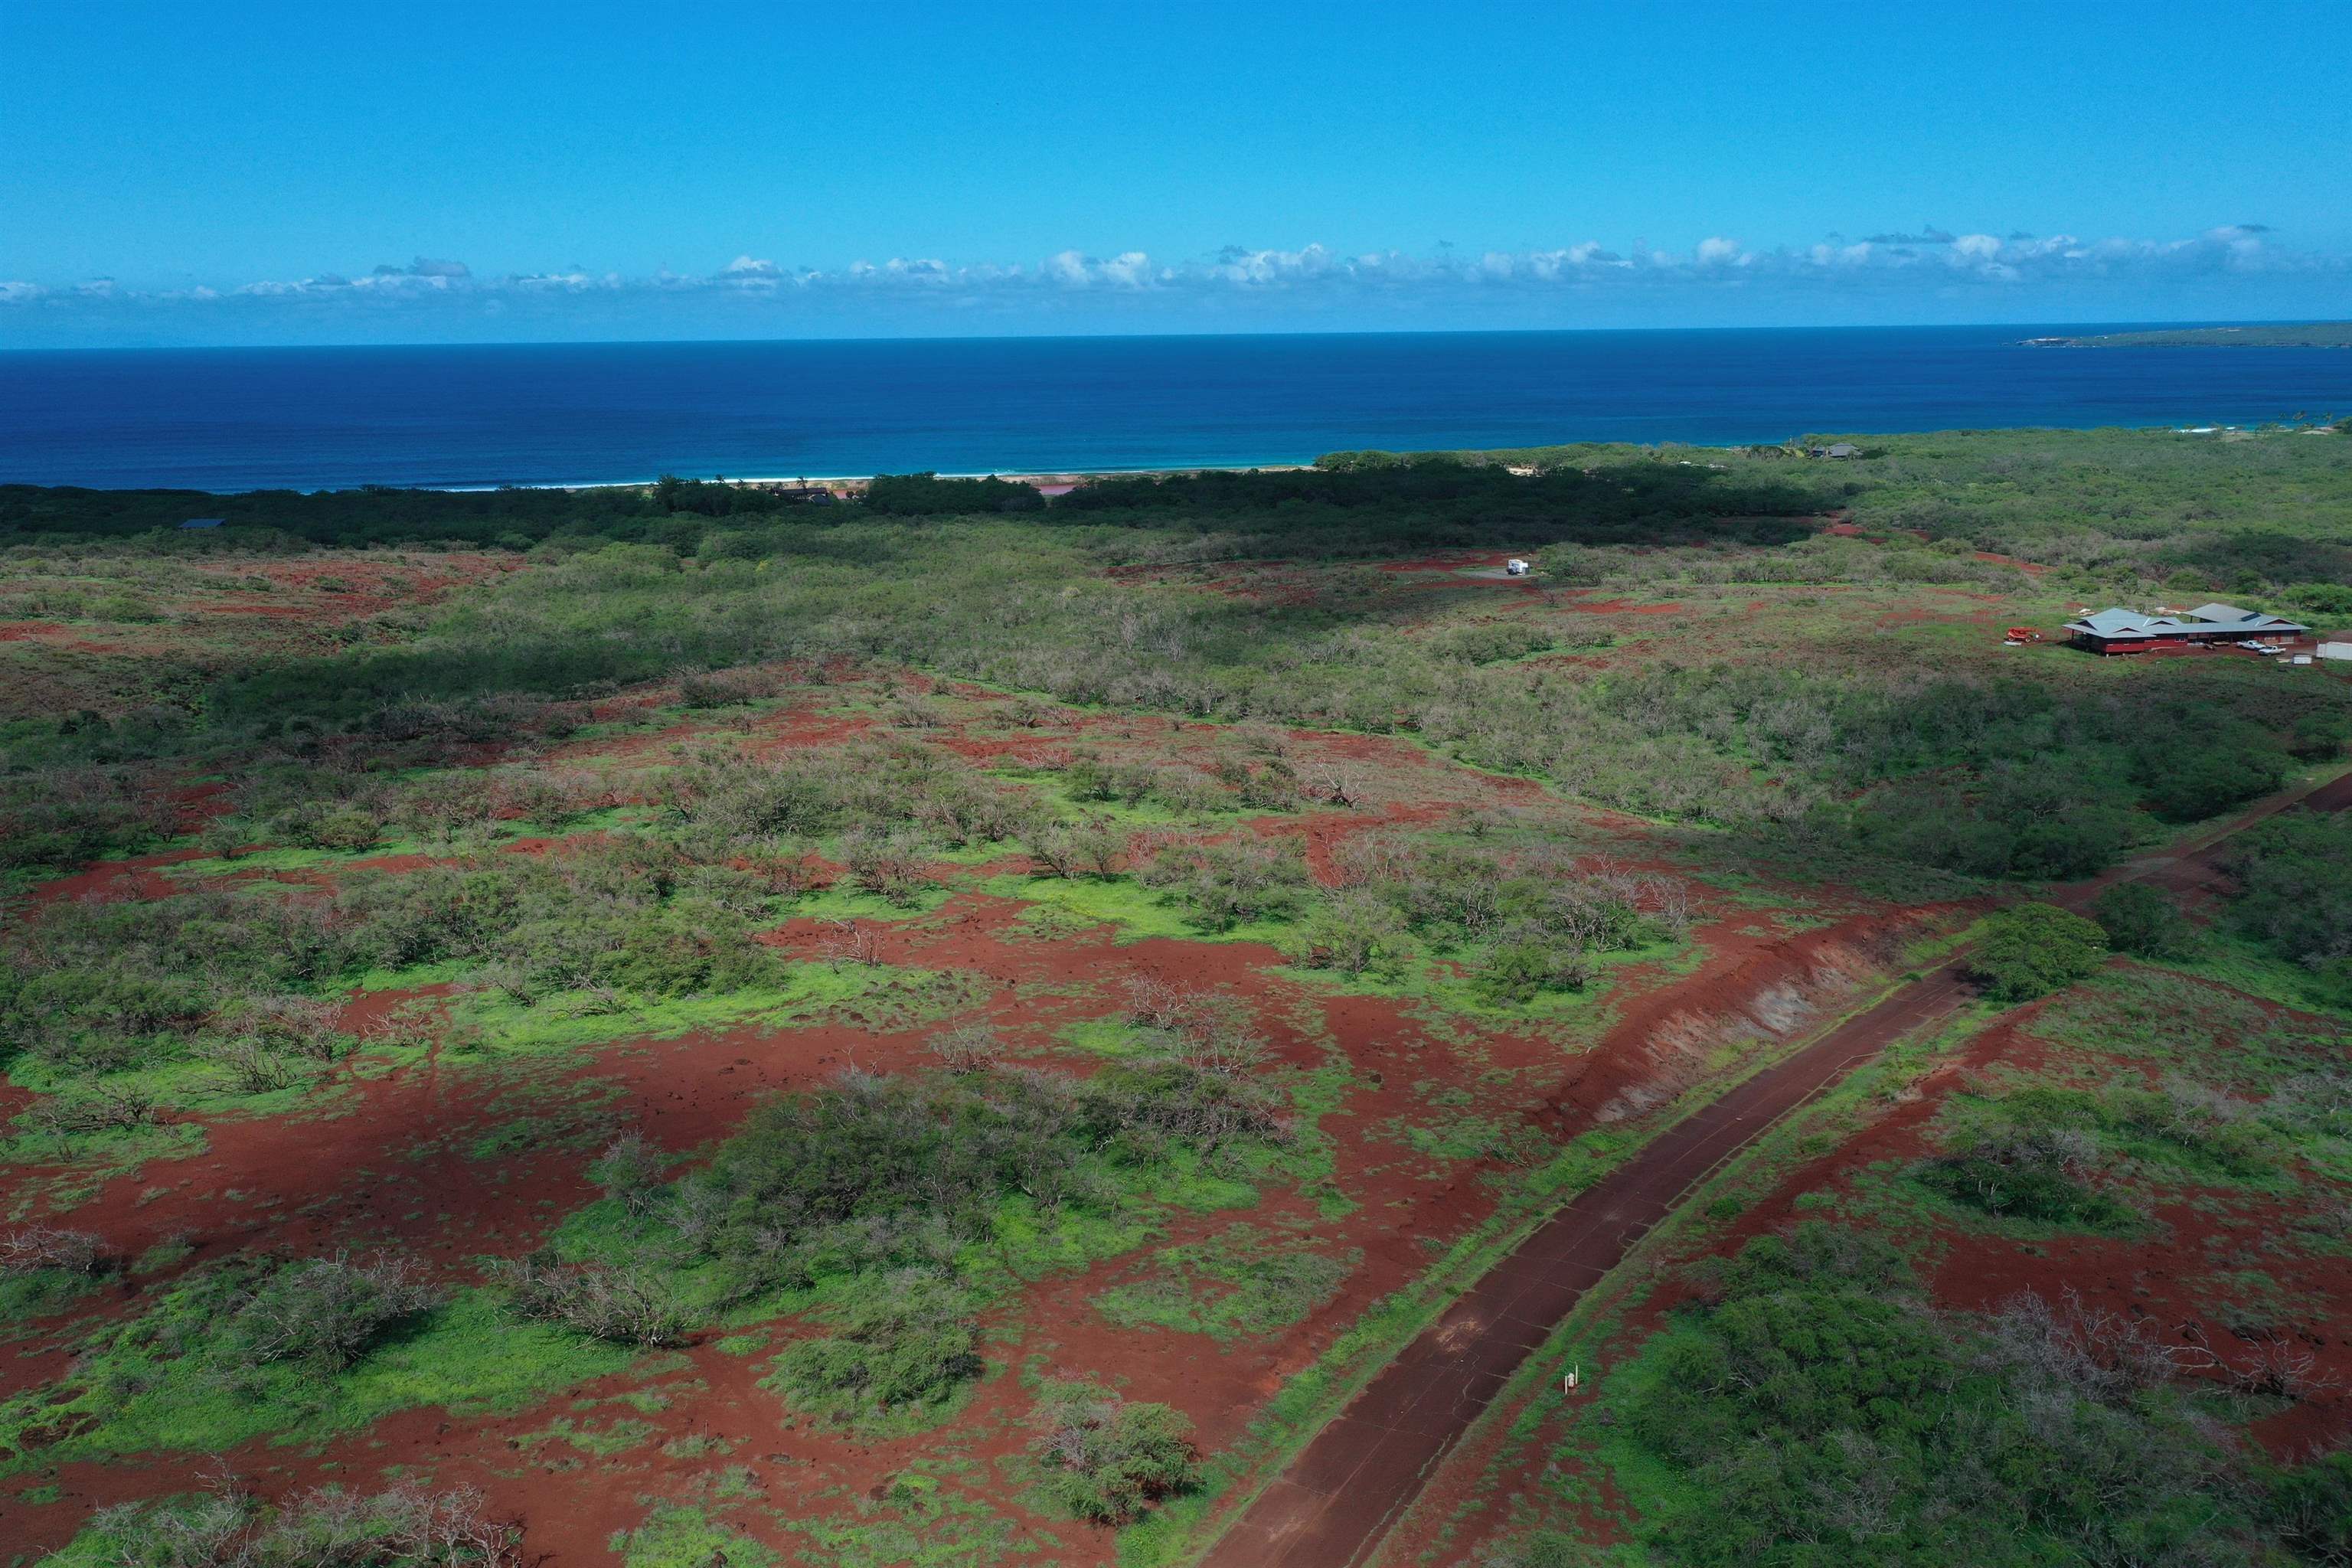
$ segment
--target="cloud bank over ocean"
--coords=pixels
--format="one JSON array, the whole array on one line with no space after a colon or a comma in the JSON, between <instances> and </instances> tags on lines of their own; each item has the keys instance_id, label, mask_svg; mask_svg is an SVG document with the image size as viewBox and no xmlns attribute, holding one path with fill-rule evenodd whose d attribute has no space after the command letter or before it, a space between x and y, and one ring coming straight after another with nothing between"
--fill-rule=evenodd
<instances>
[{"instance_id":1,"label":"cloud bank over ocean","mask_svg":"<svg viewBox=\"0 0 2352 1568\"><path fill-rule=\"evenodd\" d=\"M2109 320L2325 313L2352 279L2352 257L2295 249L2249 222L2168 240L1952 232L1935 226L1794 247L1752 247L1731 237L1710 237L1684 251L1585 241L1547 249L1343 252L1313 243L1293 249L1230 246L1206 257L1161 261L1138 250L1098 256L1069 248L1033 263L964 263L906 257L826 268L790 264L747 249L706 272L629 276L575 264L538 271L481 274L460 260L424 257L362 270L167 289L130 288L110 278L61 283L0 279L0 344L54 347L125 342L394 342L516 338L1321 329Z\"/></svg>"}]
</instances>

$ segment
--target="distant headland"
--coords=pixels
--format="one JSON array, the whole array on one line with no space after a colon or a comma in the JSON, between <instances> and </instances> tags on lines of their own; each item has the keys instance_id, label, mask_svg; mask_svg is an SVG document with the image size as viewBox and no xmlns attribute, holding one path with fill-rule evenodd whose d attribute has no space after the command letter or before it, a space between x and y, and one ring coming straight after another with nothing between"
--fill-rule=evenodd
<instances>
[{"instance_id":1,"label":"distant headland","mask_svg":"<svg viewBox=\"0 0 2352 1568\"><path fill-rule=\"evenodd\" d=\"M2023 340L2024 346L2078 348L2187 347L2315 348L2352 348L2352 321L2320 322L2167 329L2083 336L2043 336Z\"/></svg>"}]
</instances>

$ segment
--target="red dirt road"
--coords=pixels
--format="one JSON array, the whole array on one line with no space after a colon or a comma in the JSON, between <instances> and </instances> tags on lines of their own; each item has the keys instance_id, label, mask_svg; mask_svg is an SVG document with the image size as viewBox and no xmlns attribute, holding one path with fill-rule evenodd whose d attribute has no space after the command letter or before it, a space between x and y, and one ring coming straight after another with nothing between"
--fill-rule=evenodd
<instances>
[{"instance_id":1,"label":"red dirt road","mask_svg":"<svg viewBox=\"0 0 2352 1568\"><path fill-rule=\"evenodd\" d=\"M1973 994L1957 959L1844 1022L1659 1135L1636 1155L1558 1210L1387 1365L1295 1457L1286 1470L1249 1503L1201 1560L1198 1568L1353 1568L1367 1561L1444 1457L1575 1304L1700 1182L1788 1114L1891 1043L1955 1010ZM2352 773L2297 796L2267 803L2210 835L2119 873L2126 878L2178 867L2251 824L2297 804L2320 811L2352 808ZM2109 878L2059 900L2079 904Z\"/></svg>"},{"instance_id":2,"label":"red dirt road","mask_svg":"<svg viewBox=\"0 0 2352 1568\"><path fill-rule=\"evenodd\" d=\"M1971 994L1955 963L1898 992L1662 1133L1637 1155L1559 1210L1377 1375L1337 1419L1321 1430L1203 1558L1204 1568L1347 1567L1363 1561L1444 1455L1578 1300L1696 1184L1782 1117L1890 1041L1955 1009Z\"/></svg>"}]
</instances>

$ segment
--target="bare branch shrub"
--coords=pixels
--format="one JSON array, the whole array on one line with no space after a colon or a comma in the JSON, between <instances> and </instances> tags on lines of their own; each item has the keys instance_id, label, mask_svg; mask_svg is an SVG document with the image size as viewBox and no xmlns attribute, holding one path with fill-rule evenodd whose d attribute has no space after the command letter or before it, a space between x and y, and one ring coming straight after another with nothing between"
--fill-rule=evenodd
<instances>
[{"instance_id":1,"label":"bare branch shrub","mask_svg":"<svg viewBox=\"0 0 2352 1568\"><path fill-rule=\"evenodd\" d=\"M1024 846L1039 867L1054 877L1067 879L1077 878L1086 865L1083 848L1068 827L1058 823L1040 826L1024 837Z\"/></svg>"},{"instance_id":2,"label":"bare branch shrub","mask_svg":"<svg viewBox=\"0 0 2352 1568\"><path fill-rule=\"evenodd\" d=\"M992 1026L977 1020L930 1035L926 1040L927 1048L951 1072L973 1073L993 1067L1003 1052L1003 1046Z\"/></svg>"},{"instance_id":3,"label":"bare branch shrub","mask_svg":"<svg viewBox=\"0 0 2352 1568\"><path fill-rule=\"evenodd\" d=\"M394 1324L431 1309L442 1300L442 1292L428 1283L415 1259L387 1252L358 1264L342 1255L287 1264L245 1293L228 1319L226 1342L236 1356L249 1363L295 1362L318 1372L338 1372L357 1360L378 1336Z\"/></svg>"},{"instance_id":4,"label":"bare branch shrub","mask_svg":"<svg viewBox=\"0 0 2352 1568\"><path fill-rule=\"evenodd\" d=\"M1178 1026L1194 992L1160 976L1139 973L1129 974L1126 983L1129 998L1128 1015L1130 1022L1153 1028L1172 1029Z\"/></svg>"},{"instance_id":5,"label":"bare branch shrub","mask_svg":"<svg viewBox=\"0 0 2352 1568\"><path fill-rule=\"evenodd\" d=\"M2110 1405L2121 1405L2143 1390L2165 1384L2184 1373L2213 1365L2211 1353L2198 1347L2167 1343L2150 1321L2084 1304L2076 1289L2068 1288L2055 1305L2032 1290L2009 1297L1990 1321L1998 1357Z\"/></svg>"},{"instance_id":6,"label":"bare branch shrub","mask_svg":"<svg viewBox=\"0 0 2352 1568\"><path fill-rule=\"evenodd\" d=\"M860 827L843 838L843 856L845 866L858 886L898 905L911 903L927 882L920 873L927 861L920 841L911 836Z\"/></svg>"},{"instance_id":7,"label":"bare branch shrub","mask_svg":"<svg viewBox=\"0 0 2352 1568\"><path fill-rule=\"evenodd\" d=\"M206 1042L200 1050L205 1058L221 1067L231 1087L241 1093L260 1094L290 1087L299 1076L293 1065L257 1036L238 1035Z\"/></svg>"},{"instance_id":8,"label":"bare branch shrub","mask_svg":"<svg viewBox=\"0 0 2352 1568\"><path fill-rule=\"evenodd\" d=\"M226 1016L246 1032L257 1037L268 1047L316 1060L331 1061L344 1054L350 1038L340 1031L341 1005L334 1001L289 994L251 997Z\"/></svg>"},{"instance_id":9,"label":"bare branch shrub","mask_svg":"<svg viewBox=\"0 0 2352 1568\"><path fill-rule=\"evenodd\" d=\"M0 1234L0 1275L19 1274L49 1268L86 1276L106 1272L114 1260L103 1238L90 1232L36 1225Z\"/></svg>"},{"instance_id":10,"label":"bare branch shrub","mask_svg":"<svg viewBox=\"0 0 2352 1568\"><path fill-rule=\"evenodd\" d=\"M2303 1402L2334 1392L2340 1382L2320 1366L2315 1352L2300 1343L2287 1340L2272 1339L2256 1342L2245 1355L2222 1363L2228 1384L2241 1394Z\"/></svg>"},{"instance_id":11,"label":"bare branch shrub","mask_svg":"<svg viewBox=\"0 0 2352 1568\"><path fill-rule=\"evenodd\" d=\"M662 1186L663 1163L641 1132L630 1131L614 1140L588 1169L608 1198L620 1202L631 1215L643 1215L657 1205Z\"/></svg>"},{"instance_id":12,"label":"bare branch shrub","mask_svg":"<svg viewBox=\"0 0 2352 1568\"><path fill-rule=\"evenodd\" d=\"M1361 803L1363 794L1352 773L1334 763L1323 763L1313 769L1307 779L1305 789L1311 799L1351 809Z\"/></svg>"},{"instance_id":13,"label":"bare branch shrub","mask_svg":"<svg viewBox=\"0 0 2352 1568\"><path fill-rule=\"evenodd\" d=\"M131 1503L102 1509L91 1521L94 1534L119 1544L110 1561L120 1568L523 1568L521 1526L489 1514L484 1494L468 1486L434 1491L409 1481L373 1496L326 1486L269 1508L226 1475L203 1497L172 1505Z\"/></svg>"},{"instance_id":14,"label":"bare branch shrub","mask_svg":"<svg viewBox=\"0 0 2352 1568\"><path fill-rule=\"evenodd\" d=\"M137 1087L100 1085L89 1092L38 1100L26 1117L32 1128L62 1140L75 1134L131 1129L157 1121L153 1095Z\"/></svg>"},{"instance_id":15,"label":"bare branch shrub","mask_svg":"<svg viewBox=\"0 0 2352 1568\"><path fill-rule=\"evenodd\" d=\"M821 952L825 961L837 965L851 963L870 965L880 963L880 934L877 929L860 925L853 920L842 919L831 922L833 927L821 944Z\"/></svg>"},{"instance_id":16,"label":"bare branch shrub","mask_svg":"<svg viewBox=\"0 0 2352 1568\"><path fill-rule=\"evenodd\" d=\"M691 1328L683 1306L653 1279L638 1270L561 1262L551 1252L541 1251L516 1260L502 1260L493 1266L493 1275L511 1291L515 1310L532 1321L556 1322L596 1340L658 1347L681 1343Z\"/></svg>"}]
</instances>

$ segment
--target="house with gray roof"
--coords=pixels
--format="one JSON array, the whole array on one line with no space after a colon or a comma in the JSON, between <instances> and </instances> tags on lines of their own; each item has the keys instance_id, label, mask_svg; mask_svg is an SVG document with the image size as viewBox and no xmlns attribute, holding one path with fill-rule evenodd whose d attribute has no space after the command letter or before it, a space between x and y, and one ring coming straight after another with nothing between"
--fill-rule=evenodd
<instances>
[{"instance_id":1,"label":"house with gray roof","mask_svg":"<svg viewBox=\"0 0 2352 1568\"><path fill-rule=\"evenodd\" d=\"M2213 602L2184 613L2155 615L2112 607L2068 623L2065 629L2074 646L2103 654L2143 652L2159 648L2303 637L2310 628L2274 615Z\"/></svg>"}]
</instances>

